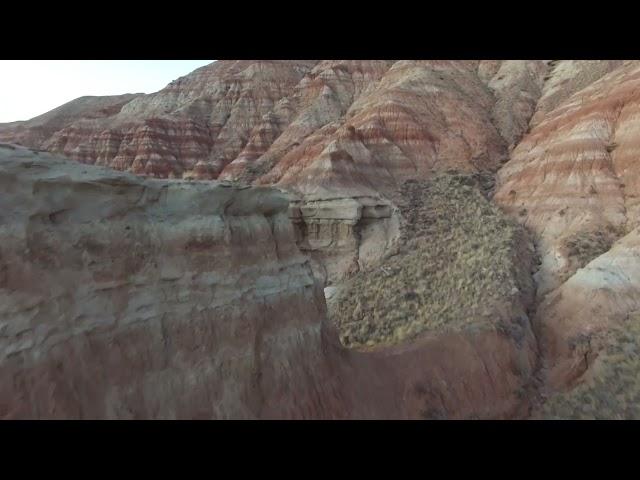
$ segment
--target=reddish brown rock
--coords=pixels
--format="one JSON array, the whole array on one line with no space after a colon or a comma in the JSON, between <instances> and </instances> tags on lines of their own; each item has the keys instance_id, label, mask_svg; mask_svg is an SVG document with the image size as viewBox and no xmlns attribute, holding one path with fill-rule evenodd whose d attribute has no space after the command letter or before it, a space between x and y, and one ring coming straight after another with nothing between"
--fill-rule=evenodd
<instances>
[{"instance_id":1,"label":"reddish brown rock","mask_svg":"<svg viewBox=\"0 0 640 480\"><path fill-rule=\"evenodd\" d=\"M547 296L539 308L536 319L544 348L544 362L546 386L549 391L561 391L576 384L599 355L601 346L600 337L617 328L624 328L629 317L640 313L640 233L637 228L620 240L609 250L578 271L560 287ZM636 393L628 390L629 396Z\"/></svg>"},{"instance_id":2,"label":"reddish brown rock","mask_svg":"<svg viewBox=\"0 0 640 480\"><path fill-rule=\"evenodd\" d=\"M152 95L78 100L31 121L0 126L0 139L64 153L82 162L158 177L234 180L261 185L275 184L289 193L268 193L286 203L293 226L286 222L286 208L277 208L282 239L260 219L270 217L258 207L224 214L221 229L250 253L245 260L226 239L213 241L157 217L147 197L157 195L164 208L197 198L173 184L110 175L80 183L67 167L29 187L34 199L22 198L18 212L39 201L46 216L31 213L24 229L5 228L0 253L0 285L51 285L67 289L45 307L35 291L5 288L1 332L9 353L0 373L26 379L21 383L2 382L0 410L6 416L93 416L281 418L501 418L524 415L531 400L524 391L538 375L544 382L542 393L552 395L590 379L597 385L597 359L602 351L601 338L623 328L639 310L637 266L640 184L636 161L640 71L637 61L220 61L191 73ZM369 271L396 247L409 215L399 211L398 187L407 179L425 179L446 169L499 174L495 202L532 231L541 263L536 278L539 308L522 346L496 329L430 333L399 345L358 352L344 349L325 317L321 287L361 271ZM133 322L140 332L116 326L101 335L76 327L100 320L101 302L121 310L102 313L119 318L138 317L129 308L150 293L166 295L153 301L156 309L179 312L176 332L165 332L166 316L153 343L142 344L136 339L155 331L155 318ZM128 377L87 386L88 377L99 378L97 367L80 372L63 359L95 357L119 371L134 365L143 388ZM231 329L209 333L209 294L247 287L262 298L224 296L220 320ZM185 246L179 257L187 263L165 273L193 275L180 289L185 301L164 286L164 264L175 241ZM98 218L111 225L130 218L149 228L131 245L99 226ZM71 213L80 207L52 209L62 198L99 209L85 236ZM183 215L185 222L199 222L200 204L214 202L226 187L214 183ZM69 341L47 351L47 342L61 334L41 326L44 316L62 321ZM220 258L252 261L256 268L239 277L221 267ZM218 354L204 360L191 351L193 331ZM12 168L4 177L5 191L14 196L24 172ZM164 363L155 358L173 340L186 347ZM263 277L266 270L287 287L272 297ZM117 343L121 359L110 364L103 338ZM224 289L204 280L213 271L229 279ZM129 208L112 210L117 200L94 201L109 196L131 200ZM110 286L115 277L140 279L140 284ZM113 253L118 246L132 253L122 264ZM93 256L111 258L112 264L91 263ZM68 270L82 269L87 277L69 276ZM292 240L311 260L305 264ZM144 352L138 359L128 353L131 348ZM34 348L32 356L10 353ZM19 243L34 247L19 254ZM63 374L54 371L59 358ZM71 239L75 251L64 250ZM36 161L36 172L47 169Z\"/></svg>"},{"instance_id":3,"label":"reddish brown rock","mask_svg":"<svg viewBox=\"0 0 640 480\"><path fill-rule=\"evenodd\" d=\"M342 119L336 119L319 129L282 157L270 171L259 179L258 183L277 183L312 198L361 194L371 195L371 191L389 191L408 178L429 176L433 171L454 168L468 171L495 170L507 157L507 148L526 127L526 122L533 110L544 72L543 66L534 62L501 62L500 81L487 84L478 72L478 62L440 61L402 61L394 63L368 91L354 100ZM494 112L506 108L501 103L513 105L513 111L498 125L493 122ZM513 95L513 89L527 93L529 111L520 107Z\"/></svg>"},{"instance_id":4,"label":"reddish brown rock","mask_svg":"<svg viewBox=\"0 0 640 480\"><path fill-rule=\"evenodd\" d=\"M278 191L264 187L244 189L223 184L150 180L91 166L82 167L45 153L37 155L23 149L0 147L0 218L0 418L302 418L347 415L334 405L342 396L335 383L321 341L325 307L321 289L312 276L307 259L299 253L287 215L288 201Z\"/></svg>"},{"instance_id":5,"label":"reddish brown rock","mask_svg":"<svg viewBox=\"0 0 640 480\"><path fill-rule=\"evenodd\" d=\"M495 200L537 234L542 263L539 275L539 293L543 294L557 287L579 267L584 265L571 260L571 252L576 243L594 243L590 239L597 232L606 233L605 244L637 224L639 185L634 154L639 137L635 134L640 100L637 92L640 85L640 68L638 62L628 62L622 66L571 96L539 122L514 150L510 161L501 170ZM595 245L594 253L604 253Z\"/></svg>"},{"instance_id":6,"label":"reddish brown rock","mask_svg":"<svg viewBox=\"0 0 640 480\"><path fill-rule=\"evenodd\" d=\"M636 61L622 62L560 62L551 73L532 123L534 127L513 152L511 160L500 170L495 200L534 233L542 265L536 275L540 303L534 322L541 350L543 394L550 399L535 411L538 418L637 418L634 409L636 387L625 379L628 375L637 376L637 365L628 362L619 351L635 348L639 290L638 266L639 184L636 158L640 101L640 64Z\"/></svg>"},{"instance_id":7,"label":"reddish brown rock","mask_svg":"<svg viewBox=\"0 0 640 480\"><path fill-rule=\"evenodd\" d=\"M624 62L620 60L557 60L548 62L548 72L545 78L544 88L536 106L536 111L531 120L531 126L536 125L558 106L572 95L593 83L610 72L621 66Z\"/></svg>"},{"instance_id":8,"label":"reddish brown rock","mask_svg":"<svg viewBox=\"0 0 640 480\"><path fill-rule=\"evenodd\" d=\"M0 141L17 143L34 148L39 148L53 135L60 130L76 122L84 119L89 120L102 119L114 116L129 102L143 94L126 94L126 95L98 97L94 96L80 97L51 111L27 121L16 122L5 124L0 124Z\"/></svg>"},{"instance_id":9,"label":"reddish brown rock","mask_svg":"<svg viewBox=\"0 0 640 480\"><path fill-rule=\"evenodd\" d=\"M157 177L236 180L247 183L276 184L293 193L298 202L332 202L350 198L364 205L377 205L383 210L394 210L390 198L405 179L429 177L433 172L455 168L466 171L495 171L507 159L509 149L525 130L540 92L546 65L541 61L445 61L331 60L327 61L218 61L179 79L157 93L134 98L111 116L98 118L85 113L71 122L60 123L60 128L33 146L64 154L79 161ZM300 244L326 266L324 278L335 279L370 264L392 247L393 233L372 235L379 240L360 249L358 233L395 227L400 219L389 220L345 220L338 217L321 217L298 215L296 224L318 236ZM321 246L340 246L333 253Z\"/></svg>"},{"instance_id":10,"label":"reddish brown rock","mask_svg":"<svg viewBox=\"0 0 640 480\"><path fill-rule=\"evenodd\" d=\"M255 180L297 187L301 193L319 186L307 180L319 176L318 182L355 194L372 182L379 189L415 175L424 176L434 169L457 167L467 169L496 169L506 158L508 148L525 129L541 87L546 64L539 61L330 61L218 61L179 79L157 93L109 100L76 101L47 114L47 131L37 130L41 122L36 119L18 126L0 126L0 134L6 142L28 137L27 145L64 154L76 160L159 177L186 177ZM343 180L340 189L333 184L342 176L321 158L334 150L352 157L361 178Z\"/></svg>"},{"instance_id":11,"label":"reddish brown rock","mask_svg":"<svg viewBox=\"0 0 640 480\"><path fill-rule=\"evenodd\" d=\"M37 154L15 146L0 146L0 183L2 190L0 217L0 418L500 418L515 415L521 402L515 392L536 359L528 344L518 351L509 337L494 330L420 338L399 347L357 353L341 346L335 330L327 320L321 285L314 279L307 259L297 250L292 226L287 217L288 199L270 187L237 187L223 183L144 179L94 166L81 166L46 153Z\"/></svg>"}]
</instances>

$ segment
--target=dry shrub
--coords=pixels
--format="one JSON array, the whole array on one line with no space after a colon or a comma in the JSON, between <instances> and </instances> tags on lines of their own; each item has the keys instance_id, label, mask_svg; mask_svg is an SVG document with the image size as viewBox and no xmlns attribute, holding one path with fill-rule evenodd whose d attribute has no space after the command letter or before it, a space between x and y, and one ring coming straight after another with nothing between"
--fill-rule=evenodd
<instances>
[{"instance_id":1,"label":"dry shrub","mask_svg":"<svg viewBox=\"0 0 640 480\"><path fill-rule=\"evenodd\" d=\"M330 306L330 315L339 327L342 342L348 346L391 344L414 337L428 330L461 328L473 324L496 324L496 311L509 311L520 292L531 290L530 261L526 252L527 238L522 228L507 217L483 195L489 185L478 182L477 176L447 173L438 175L429 181L408 181L401 190L407 204L400 208L407 223L404 235L405 244L400 253L388 259L382 267L374 271L359 273L347 282Z\"/></svg>"}]
</instances>

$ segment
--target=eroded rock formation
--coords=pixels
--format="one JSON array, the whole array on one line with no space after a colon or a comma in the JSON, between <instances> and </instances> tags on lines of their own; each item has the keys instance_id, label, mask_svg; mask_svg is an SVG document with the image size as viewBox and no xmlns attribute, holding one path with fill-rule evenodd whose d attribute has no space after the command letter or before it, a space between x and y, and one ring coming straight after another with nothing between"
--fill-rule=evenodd
<instances>
[{"instance_id":1,"label":"eroded rock formation","mask_svg":"<svg viewBox=\"0 0 640 480\"><path fill-rule=\"evenodd\" d=\"M288 203L284 195L269 187L239 188L221 183L149 181L108 169L74 164L43 152L37 156L25 149L0 147L0 239L0 418L272 418L333 417L331 379L320 339L325 310L321 287L314 280L306 258L298 251L287 215Z\"/></svg>"},{"instance_id":2,"label":"eroded rock formation","mask_svg":"<svg viewBox=\"0 0 640 480\"><path fill-rule=\"evenodd\" d=\"M96 166L82 166L47 153L35 153L21 147L0 145L0 200L0 418L502 418L518 413L522 401L517 393L536 359L528 348L514 349L512 336L495 329L421 337L401 345L368 352L352 351L341 345L336 329L327 319L322 284L314 278L308 259L297 248L286 194L271 187L238 187L227 183L146 179Z\"/></svg>"},{"instance_id":3,"label":"eroded rock formation","mask_svg":"<svg viewBox=\"0 0 640 480\"><path fill-rule=\"evenodd\" d=\"M22 123L19 136L13 126L0 126L0 138L68 156L79 161L162 178L220 179L278 185L292 192L300 202L313 202L294 213L296 224L316 236L302 241L300 245L315 256L333 258L327 272L321 274L331 281L369 265L384 249L394 244L393 234L380 234L381 229L395 228L400 219L382 220L391 203L383 198L409 178L428 178L433 172L455 167L467 171L495 171L508 157L508 151L526 129L541 91L547 66L544 61L327 61L220 61L201 68L150 95L134 96L116 108L88 107L97 100L74 102L48 113L46 135L38 130L39 119ZM363 212L344 218L342 213L324 218L302 214L318 207L320 201L324 213L333 210L337 200L361 204ZM359 235L368 236L371 231L376 240L360 245ZM339 246L332 254L324 246Z\"/></svg>"},{"instance_id":4,"label":"eroded rock formation","mask_svg":"<svg viewBox=\"0 0 640 480\"><path fill-rule=\"evenodd\" d=\"M552 397L548 407L541 406L538 415L554 417L572 407L575 415L585 418L620 418L632 411L625 406L634 395L632 385L626 395L611 401L608 389L622 388L609 367L617 341L626 342L629 355L634 356L633 342L619 332L629 326L629 334L634 336L633 321L639 308L637 301L639 291L637 229L639 223L637 143L637 112L640 105L640 67L637 61L622 62L561 62L555 67L532 122L534 126L515 149L510 160L499 172L496 202L534 233L541 264L536 276L540 304L534 322L542 346L543 376L546 387L545 394ZM598 399L585 410L578 405L577 398L590 398L595 394ZM575 387L577 393L566 393Z\"/></svg>"},{"instance_id":5,"label":"eroded rock formation","mask_svg":"<svg viewBox=\"0 0 640 480\"><path fill-rule=\"evenodd\" d=\"M608 230L616 238L632 227L638 218L636 197L640 194L633 154L637 140L633 133L638 105L637 89L640 84L640 67L636 61L628 63L574 94L550 113L524 138L513 152L511 160L500 171L496 201L538 234L542 263L539 281L541 295L547 293L569 277L581 265L571 261L571 237L577 234Z\"/></svg>"},{"instance_id":6,"label":"eroded rock formation","mask_svg":"<svg viewBox=\"0 0 640 480\"><path fill-rule=\"evenodd\" d=\"M0 126L0 139L64 154L78 161L156 177L224 181L211 183L145 180L83 166L73 167L43 153L29 161L27 150L4 150L3 202L13 202L3 210L0 281L5 297L0 335L6 354L1 373L21 380L0 386L0 414L8 416L183 416L265 418L501 418L517 416L603 418L635 417L635 363L640 282L637 276L640 182L636 163L640 70L638 61L221 61L197 70L154 94L79 99L33 120ZM453 170L482 180L476 187L528 231L537 255L506 234L509 265L495 299L484 303L489 321L480 323L477 294L467 312L471 321L457 328L443 312L445 326L396 335L398 324L386 334L398 341L344 348L337 328L325 319L322 287L330 285L331 302L339 301L344 282L389 274L399 264L407 275L434 258L419 245L440 251L468 225L480 230L496 225L494 207L477 203L477 218L461 221L465 206L448 205L448 212L424 225L424 209L415 202L442 173ZM386 285L384 295L407 294L406 305L456 276L451 267L481 261L456 242L456 261L437 263L440 275L420 277L411 285ZM130 361L141 362L143 388L125 376L78 390L89 376L99 378L98 366L76 369L65 359L94 354L117 370ZM190 350L193 330L217 352L207 358L171 348L172 340ZM363 317L352 333L372 336L377 323ZM159 341L137 347L146 321ZM199 386L179 403L172 399L190 381ZM79 407L86 398L107 398L90 412ZM530 273L533 258L539 258L534 301ZM112 340L122 352L120 360L108 357ZM220 205L252 205L239 214ZM464 277L458 288L479 293ZM176 331L167 333L168 318L177 318ZM500 290L515 281L517 295ZM275 213L264 212L260 201L275 206ZM141 347L143 360L126 355ZM128 250L121 260L115 252L121 245ZM420 189L407 198L407 184ZM218 230L231 233L209 240ZM503 270L482 266L490 275ZM45 289L55 292L46 303ZM235 182L260 186L246 189Z\"/></svg>"}]
</instances>

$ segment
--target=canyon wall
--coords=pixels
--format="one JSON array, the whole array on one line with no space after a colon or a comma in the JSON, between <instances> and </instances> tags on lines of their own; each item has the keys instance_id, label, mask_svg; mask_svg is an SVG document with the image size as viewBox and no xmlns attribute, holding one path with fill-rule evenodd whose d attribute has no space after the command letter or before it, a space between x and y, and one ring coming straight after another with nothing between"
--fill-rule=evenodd
<instances>
[{"instance_id":1,"label":"canyon wall","mask_svg":"<svg viewBox=\"0 0 640 480\"><path fill-rule=\"evenodd\" d=\"M567 416L569 410L572 418L622 418L634 410L626 407L635 394L635 386L627 384L613 399L611 392L622 386L619 366L630 365L637 336L634 322L640 307L637 301L640 284L638 276L638 226L640 222L640 184L637 158L640 97L640 64L636 61L564 61L555 66L532 121L532 128L513 151L510 160L499 172L495 201L533 233L541 263L536 275L539 307L533 322L542 347L542 375L545 385L544 394L552 399L548 407L537 410L541 417ZM617 355L623 346L629 349L626 356ZM615 359L614 367L603 368Z\"/></svg>"},{"instance_id":2,"label":"canyon wall","mask_svg":"<svg viewBox=\"0 0 640 480\"><path fill-rule=\"evenodd\" d=\"M326 310L321 286L314 281L308 260L298 251L287 215L288 203L284 195L269 187L239 188L223 183L149 180L99 167L82 167L46 153L35 154L25 149L4 146L0 148L0 366L0 418L292 418L333 416L331 402L333 385L320 338Z\"/></svg>"},{"instance_id":3,"label":"canyon wall","mask_svg":"<svg viewBox=\"0 0 640 480\"><path fill-rule=\"evenodd\" d=\"M146 179L100 167L84 166L50 154L7 144L0 146L0 350L0 418L489 418L514 416L522 407L521 391L535 365L535 348L528 333L489 328L423 336L398 346L359 351L347 349L340 342L335 327L328 321L321 283L314 277L309 259L297 249L287 194L271 187L242 187L223 182Z\"/></svg>"},{"instance_id":4,"label":"canyon wall","mask_svg":"<svg viewBox=\"0 0 640 480\"><path fill-rule=\"evenodd\" d=\"M593 392L615 336L612 332L633 326L638 313L637 242L640 189L636 158L640 62L619 60L443 61L220 61L195 71L153 94L82 98L30 121L0 125L0 139L62 154L81 162L154 177L185 179L176 182L137 178L79 164L75 168L42 152L38 156L16 147L4 148L2 235L0 281L5 301L0 333L6 353L6 375L0 411L5 417L26 415L183 416L201 404L202 417L389 418L480 418L528 415L532 388L566 410L567 390ZM357 275L387 275L378 268L401 248L413 217L400 192L408 181L421 183L453 170L498 177L486 192L493 202L530 232L540 264L535 275L536 302L525 302L531 314L523 328L516 315L498 311L507 321L487 328L429 333L396 346L347 351L326 319L321 288ZM147 317L161 340L171 346L166 318L178 318L192 326L176 332L177 338L198 327L214 350L230 341L239 349L202 360L196 353L159 357L151 345L141 367L149 386L135 386L127 376L79 391L87 378L99 376L95 365L83 370L63 359L90 357L94 348L119 371L127 362L110 358L104 344L117 334L122 352L136 343L119 321L141 327ZM207 386L197 386L187 406L146 399L155 387L174 398L201 361ZM271 347L260 346L263 327L244 320L246 332L205 333L215 315L225 326L254 316L273 328ZM112 398L108 407L80 413L81 398ZM300 369L263 370L273 352L276 363L293 361ZM198 324L186 305L198 305L208 320ZM217 204L253 205L237 214ZM59 320L63 334L45 326L51 317ZM250 289L258 298L220 293ZM37 168L17 168L17 154ZM305 387L291 393L284 376ZM433 248L446 250L449 229ZM61 374L45 358L60 358ZM154 311L145 298L163 298ZM284 320L260 303L286 312ZM280 282L279 293L271 295L271 281ZM275 201L277 213L262 209ZM555 415L535 406L536 415ZM623 344L633 351L635 339Z\"/></svg>"},{"instance_id":5,"label":"canyon wall","mask_svg":"<svg viewBox=\"0 0 640 480\"><path fill-rule=\"evenodd\" d=\"M329 283L375 263L392 251L400 218L393 213L392 193L408 178L428 178L433 172L455 168L467 171L496 171L507 158L509 150L525 131L541 91L547 64L543 61L416 61L366 60L283 61L217 61L180 78L155 94L114 97L84 97L29 121L0 126L0 139L64 155L81 162L162 178L218 179L260 184L276 184L292 193L302 207L291 212L295 224L313 236L301 239L300 247L317 260L318 274ZM337 215L336 205L343 203L353 205Z\"/></svg>"}]
</instances>

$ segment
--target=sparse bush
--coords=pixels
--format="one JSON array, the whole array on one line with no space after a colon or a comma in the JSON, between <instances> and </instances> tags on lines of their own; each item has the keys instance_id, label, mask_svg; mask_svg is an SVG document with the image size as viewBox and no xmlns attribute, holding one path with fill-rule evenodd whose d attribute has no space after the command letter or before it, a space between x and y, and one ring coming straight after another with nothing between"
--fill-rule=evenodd
<instances>
[{"instance_id":1,"label":"sparse bush","mask_svg":"<svg viewBox=\"0 0 640 480\"><path fill-rule=\"evenodd\" d=\"M571 236L564 242L567 249L567 255L578 263L578 268L582 268L592 260L597 257L608 251L614 242L624 233L612 226L608 226L607 228L593 231L579 232Z\"/></svg>"},{"instance_id":2,"label":"sparse bush","mask_svg":"<svg viewBox=\"0 0 640 480\"><path fill-rule=\"evenodd\" d=\"M567 392L556 393L543 404L536 416L548 419L640 419L640 312L629 316L627 320L594 338L590 336L588 342L597 345L598 356L590 367L581 384ZM585 344L586 338L576 338L576 344Z\"/></svg>"},{"instance_id":3,"label":"sparse bush","mask_svg":"<svg viewBox=\"0 0 640 480\"><path fill-rule=\"evenodd\" d=\"M496 311L511 311L514 300L512 293L531 289L527 254L522 254L521 247L527 243L523 228L507 217L481 193L482 187L492 182L480 182L475 176L450 172L438 175L429 181L409 181L403 186L402 193L407 203L399 208L407 222L403 235L405 246L400 253L388 259L381 269L359 273L347 282L330 306L330 315L339 328L342 342L348 346L358 346L395 343L429 330L462 328L472 323L489 325L495 329ZM519 324L504 324L505 333L520 343L524 337L524 332Z\"/></svg>"}]
</instances>

